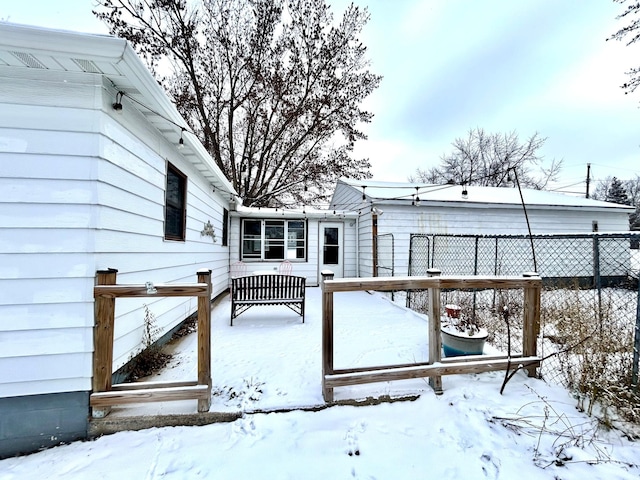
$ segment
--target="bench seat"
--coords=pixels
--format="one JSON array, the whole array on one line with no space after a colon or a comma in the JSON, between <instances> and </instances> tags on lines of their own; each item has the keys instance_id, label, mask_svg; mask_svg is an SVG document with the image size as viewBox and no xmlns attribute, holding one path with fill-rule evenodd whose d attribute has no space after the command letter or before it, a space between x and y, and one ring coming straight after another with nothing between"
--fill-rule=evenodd
<instances>
[{"instance_id":1,"label":"bench seat","mask_svg":"<svg viewBox=\"0 0 640 480\"><path fill-rule=\"evenodd\" d=\"M232 320L253 306L264 305L285 305L296 313L301 316L304 324L304 313L306 278L292 275L267 274L236 277L231 279L231 313L230 326L234 325Z\"/></svg>"}]
</instances>

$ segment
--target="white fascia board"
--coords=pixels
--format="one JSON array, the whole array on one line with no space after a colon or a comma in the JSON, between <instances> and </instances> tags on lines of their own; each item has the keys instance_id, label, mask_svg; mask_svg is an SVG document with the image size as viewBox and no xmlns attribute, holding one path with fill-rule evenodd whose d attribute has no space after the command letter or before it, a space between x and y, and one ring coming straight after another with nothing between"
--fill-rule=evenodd
<instances>
[{"instance_id":1,"label":"white fascia board","mask_svg":"<svg viewBox=\"0 0 640 480\"><path fill-rule=\"evenodd\" d=\"M107 35L92 34L82 33L16 24L0 22L0 42L7 50L14 49L25 53L52 55L60 54L81 57L90 57L94 59L112 61L121 58L128 43L123 39Z\"/></svg>"},{"instance_id":2,"label":"white fascia board","mask_svg":"<svg viewBox=\"0 0 640 480\"><path fill-rule=\"evenodd\" d=\"M522 203L504 203L482 202L448 201L444 201L422 200L420 206L411 205L411 199L402 200L374 199L368 201L373 205L390 205L404 208L419 209L433 207L483 209L491 208L502 209L507 209L522 208ZM612 212L625 213L629 214L635 212L635 207L623 205L610 204L610 206L600 205L563 205L541 204L530 204L525 202L525 207L529 210L554 210L577 211Z\"/></svg>"},{"instance_id":3,"label":"white fascia board","mask_svg":"<svg viewBox=\"0 0 640 480\"><path fill-rule=\"evenodd\" d=\"M337 211L334 215L333 210L315 209L287 209L287 210L271 208L263 208L239 206L237 210L229 213L233 217L274 219L283 218L293 218L298 219L303 217L312 219L333 220L338 221L347 218L357 218L359 213L350 211Z\"/></svg>"}]
</instances>

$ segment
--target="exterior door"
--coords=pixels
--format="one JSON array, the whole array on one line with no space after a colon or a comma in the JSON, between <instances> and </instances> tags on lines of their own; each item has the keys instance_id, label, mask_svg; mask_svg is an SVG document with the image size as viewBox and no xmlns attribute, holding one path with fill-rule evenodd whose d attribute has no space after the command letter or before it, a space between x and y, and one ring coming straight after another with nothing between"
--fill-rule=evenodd
<instances>
[{"instance_id":1,"label":"exterior door","mask_svg":"<svg viewBox=\"0 0 640 480\"><path fill-rule=\"evenodd\" d=\"M334 274L334 278L343 278L343 272L344 251L343 244L343 223L338 223L321 222L319 230L319 274L324 270L331 270Z\"/></svg>"}]
</instances>

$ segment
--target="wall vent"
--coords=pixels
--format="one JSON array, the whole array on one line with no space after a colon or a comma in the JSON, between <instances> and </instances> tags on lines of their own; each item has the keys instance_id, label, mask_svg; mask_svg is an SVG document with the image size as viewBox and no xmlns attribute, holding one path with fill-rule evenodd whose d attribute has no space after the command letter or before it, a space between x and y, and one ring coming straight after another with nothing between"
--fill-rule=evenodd
<instances>
[{"instance_id":1,"label":"wall vent","mask_svg":"<svg viewBox=\"0 0 640 480\"><path fill-rule=\"evenodd\" d=\"M89 73L94 73L101 74L103 73L94 62L89 60L73 58L75 59L72 59L84 72Z\"/></svg>"},{"instance_id":2,"label":"wall vent","mask_svg":"<svg viewBox=\"0 0 640 480\"><path fill-rule=\"evenodd\" d=\"M33 55L27 53L21 52L17 52L13 51L10 53L28 67L33 68L46 69L46 67L36 59Z\"/></svg>"}]
</instances>

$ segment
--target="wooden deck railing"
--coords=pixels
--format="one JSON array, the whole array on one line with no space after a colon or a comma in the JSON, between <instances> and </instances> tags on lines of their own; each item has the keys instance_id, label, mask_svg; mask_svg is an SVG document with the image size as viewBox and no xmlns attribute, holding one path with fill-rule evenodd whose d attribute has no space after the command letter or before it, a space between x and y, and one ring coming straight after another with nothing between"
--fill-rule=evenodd
<instances>
[{"instance_id":1,"label":"wooden deck railing","mask_svg":"<svg viewBox=\"0 0 640 480\"><path fill-rule=\"evenodd\" d=\"M210 347L211 319L211 298L212 290L210 270L198 270L196 284L120 285L116 285L117 269L97 271L94 290L95 310L93 369L92 395L89 397L94 417L102 417L108 414L112 405L146 402L193 399L198 399L198 412L209 411L211 399L211 352ZM193 296L198 297L197 316L198 314L197 337L198 378L194 381L168 382L141 382L112 385L112 372L115 312L115 298L132 297L184 297Z\"/></svg>"},{"instance_id":2,"label":"wooden deck railing","mask_svg":"<svg viewBox=\"0 0 640 480\"><path fill-rule=\"evenodd\" d=\"M540 325L540 297L542 282L536 273L525 273L523 277L481 276L460 277L440 276L440 270L431 269L426 277L389 277L333 279L333 272L322 271L322 341L323 395L325 402L332 402L334 387L425 377L429 377L429 383L438 394L442 392L441 375L487 372L521 366L526 369L530 376L534 376L541 360L537 355L537 341ZM343 369L334 369L334 320L333 293L365 290L385 291L410 290L428 290L429 301L428 326L429 362L418 363ZM524 289L523 347L521 355L482 355L442 358L441 353L442 348L440 332L441 304L441 289Z\"/></svg>"}]
</instances>

